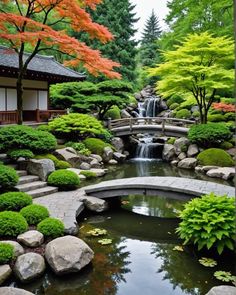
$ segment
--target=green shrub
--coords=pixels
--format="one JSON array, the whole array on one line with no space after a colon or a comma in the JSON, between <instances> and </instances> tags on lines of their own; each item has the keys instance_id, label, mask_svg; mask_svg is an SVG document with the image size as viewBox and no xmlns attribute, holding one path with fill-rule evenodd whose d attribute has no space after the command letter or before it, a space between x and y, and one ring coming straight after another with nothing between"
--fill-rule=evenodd
<instances>
[{"instance_id":1,"label":"green shrub","mask_svg":"<svg viewBox=\"0 0 236 295\"><path fill-rule=\"evenodd\" d=\"M8 157L12 159L12 160L16 160L21 157L25 158L26 159L30 159L34 157L33 151L32 153L30 150L26 149L13 149L15 150L11 150L7 153Z\"/></svg>"},{"instance_id":2,"label":"green shrub","mask_svg":"<svg viewBox=\"0 0 236 295\"><path fill-rule=\"evenodd\" d=\"M62 190L65 190L76 189L80 183L80 180L77 174L71 171L60 169L62 170L58 170L51 173L48 178L48 184L51 185L55 186Z\"/></svg>"},{"instance_id":3,"label":"green shrub","mask_svg":"<svg viewBox=\"0 0 236 295\"><path fill-rule=\"evenodd\" d=\"M6 192L8 193L1 194L0 197L0 211L6 211L4 210L14 211L18 211L22 209L22 208L31 204L32 204L32 197L26 193L22 192Z\"/></svg>"},{"instance_id":4,"label":"green shrub","mask_svg":"<svg viewBox=\"0 0 236 295\"><path fill-rule=\"evenodd\" d=\"M79 173L82 175L83 175L88 179L96 178L97 177L96 173L95 173L91 171L88 171L84 170Z\"/></svg>"},{"instance_id":5,"label":"green shrub","mask_svg":"<svg viewBox=\"0 0 236 295\"><path fill-rule=\"evenodd\" d=\"M71 114L65 115L55 119L49 123L50 128L53 133L59 137L73 139L77 140L80 139L85 138L89 136L96 136L103 135L105 130L100 122L95 118L89 115L84 114L72 113Z\"/></svg>"},{"instance_id":6,"label":"green shrub","mask_svg":"<svg viewBox=\"0 0 236 295\"><path fill-rule=\"evenodd\" d=\"M235 113L233 112L227 112L229 113L225 113L224 116L224 121L235 121Z\"/></svg>"},{"instance_id":7,"label":"green shrub","mask_svg":"<svg viewBox=\"0 0 236 295\"><path fill-rule=\"evenodd\" d=\"M58 169L65 169L73 167L71 165L71 164L65 161L58 160L56 163L55 168Z\"/></svg>"},{"instance_id":8,"label":"green shrub","mask_svg":"<svg viewBox=\"0 0 236 295\"><path fill-rule=\"evenodd\" d=\"M183 102L184 100L183 98L177 95L173 95L169 98L168 98L167 102L167 106L170 107L170 105L174 103L178 103L179 104Z\"/></svg>"},{"instance_id":9,"label":"green shrub","mask_svg":"<svg viewBox=\"0 0 236 295\"><path fill-rule=\"evenodd\" d=\"M44 131L40 131L27 126L18 125L16 126L9 126L0 128L0 150L7 151L15 148L22 149L28 149L37 154L40 153L46 153L55 149L56 147L56 139L53 135L49 133Z\"/></svg>"},{"instance_id":10,"label":"green shrub","mask_svg":"<svg viewBox=\"0 0 236 295\"><path fill-rule=\"evenodd\" d=\"M17 186L18 180L19 182L19 177L16 171L12 168L4 165L0 165L0 186L3 190L13 188L16 184Z\"/></svg>"},{"instance_id":11,"label":"green shrub","mask_svg":"<svg viewBox=\"0 0 236 295\"><path fill-rule=\"evenodd\" d=\"M235 104L235 98L228 98L222 97L220 100L220 102L228 104Z\"/></svg>"},{"instance_id":12,"label":"green shrub","mask_svg":"<svg viewBox=\"0 0 236 295\"><path fill-rule=\"evenodd\" d=\"M176 118L183 119L189 119L191 116L191 112L189 110L185 109L180 109L182 110L177 111L175 115Z\"/></svg>"},{"instance_id":13,"label":"green shrub","mask_svg":"<svg viewBox=\"0 0 236 295\"><path fill-rule=\"evenodd\" d=\"M235 146L230 142L226 141L220 144L220 148L226 150L233 148Z\"/></svg>"},{"instance_id":14,"label":"green shrub","mask_svg":"<svg viewBox=\"0 0 236 295\"><path fill-rule=\"evenodd\" d=\"M112 146L110 144L106 143L100 139L94 138L88 138L84 140L84 143L87 148L94 154L98 154L98 155L102 156L104 148L108 146Z\"/></svg>"},{"instance_id":15,"label":"green shrub","mask_svg":"<svg viewBox=\"0 0 236 295\"><path fill-rule=\"evenodd\" d=\"M236 128L235 123L235 121L229 121L224 124L229 128L230 131L235 133Z\"/></svg>"},{"instance_id":16,"label":"green shrub","mask_svg":"<svg viewBox=\"0 0 236 295\"><path fill-rule=\"evenodd\" d=\"M175 137L170 137L167 141L168 144L172 144L173 145L175 143L176 139Z\"/></svg>"},{"instance_id":17,"label":"green shrub","mask_svg":"<svg viewBox=\"0 0 236 295\"><path fill-rule=\"evenodd\" d=\"M202 147L207 147L216 146L220 144L220 143L228 140L231 139L232 135L228 127L221 123L207 123L209 124L205 124L195 125L190 128L188 135L189 140L193 143L195 143Z\"/></svg>"},{"instance_id":18,"label":"green shrub","mask_svg":"<svg viewBox=\"0 0 236 295\"><path fill-rule=\"evenodd\" d=\"M79 154L86 156L90 156L91 155L91 151L88 149L86 148L81 150L80 149Z\"/></svg>"},{"instance_id":19,"label":"green shrub","mask_svg":"<svg viewBox=\"0 0 236 295\"><path fill-rule=\"evenodd\" d=\"M8 236L15 237L24 232L28 229L28 225L26 220L20 213L9 211L3 211L5 212L0 212L0 237Z\"/></svg>"},{"instance_id":20,"label":"green shrub","mask_svg":"<svg viewBox=\"0 0 236 295\"><path fill-rule=\"evenodd\" d=\"M65 231L64 224L58 219L49 217L40 222L37 226L37 230L42 233L45 237L49 237L56 238L64 235L64 229Z\"/></svg>"},{"instance_id":21,"label":"green shrub","mask_svg":"<svg viewBox=\"0 0 236 295\"><path fill-rule=\"evenodd\" d=\"M113 120L119 119L121 118L120 111L119 107L118 106L114 106L109 110L107 111L104 117L106 119L111 118Z\"/></svg>"},{"instance_id":22,"label":"green shrub","mask_svg":"<svg viewBox=\"0 0 236 295\"><path fill-rule=\"evenodd\" d=\"M20 214L25 218L29 225L36 225L43 220L48 217L49 217L49 213L47 208L41 205L33 204L31 205L29 205L20 210Z\"/></svg>"},{"instance_id":23,"label":"green shrub","mask_svg":"<svg viewBox=\"0 0 236 295\"><path fill-rule=\"evenodd\" d=\"M70 141L66 143L66 144L67 147L71 147L77 151L79 151L86 148L86 146L81 142L72 142Z\"/></svg>"},{"instance_id":24,"label":"green shrub","mask_svg":"<svg viewBox=\"0 0 236 295\"><path fill-rule=\"evenodd\" d=\"M43 131L50 132L50 127L47 125L41 125L37 127L38 132L39 131Z\"/></svg>"},{"instance_id":25,"label":"green shrub","mask_svg":"<svg viewBox=\"0 0 236 295\"><path fill-rule=\"evenodd\" d=\"M5 264L10 262L14 257L14 247L10 244L4 243L0 243L0 264Z\"/></svg>"},{"instance_id":26,"label":"green shrub","mask_svg":"<svg viewBox=\"0 0 236 295\"><path fill-rule=\"evenodd\" d=\"M196 118L200 118L200 112L198 111L194 111L192 114L193 117Z\"/></svg>"},{"instance_id":27,"label":"green shrub","mask_svg":"<svg viewBox=\"0 0 236 295\"><path fill-rule=\"evenodd\" d=\"M197 157L197 159L200 165L206 166L210 165L211 166L230 167L234 165L234 162L230 155L228 153L221 149L215 148L211 148L201 152Z\"/></svg>"},{"instance_id":28,"label":"green shrub","mask_svg":"<svg viewBox=\"0 0 236 295\"><path fill-rule=\"evenodd\" d=\"M225 119L224 115L220 114L211 114L209 115L208 116L208 121L211 122L220 122L225 121Z\"/></svg>"},{"instance_id":29,"label":"green shrub","mask_svg":"<svg viewBox=\"0 0 236 295\"><path fill-rule=\"evenodd\" d=\"M207 250L215 246L220 255L226 246L227 247L232 250L234 249L235 231L235 212L234 199L226 196L217 196L212 193L210 195L206 195L192 200L186 204L184 210L180 214L181 222L177 230L180 236L180 238L184 240L184 244L189 243L197 244L199 250L206 246Z\"/></svg>"},{"instance_id":30,"label":"green shrub","mask_svg":"<svg viewBox=\"0 0 236 295\"><path fill-rule=\"evenodd\" d=\"M176 109L179 105L178 103L172 103L169 107L170 110L172 110Z\"/></svg>"}]
</instances>

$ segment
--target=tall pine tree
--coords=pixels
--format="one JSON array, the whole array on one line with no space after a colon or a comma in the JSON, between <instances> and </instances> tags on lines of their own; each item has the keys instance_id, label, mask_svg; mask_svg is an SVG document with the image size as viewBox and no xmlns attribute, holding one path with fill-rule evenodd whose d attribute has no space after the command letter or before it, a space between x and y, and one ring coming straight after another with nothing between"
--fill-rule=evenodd
<instances>
[{"instance_id":1,"label":"tall pine tree","mask_svg":"<svg viewBox=\"0 0 236 295\"><path fill-rule=\"evenodd\" d=\"M135 59L136 53L136 47L137 43L134 39L134 36L137 30L134 29L134 24L139 20L135 16L133 10L136 6L131 4L129 0L104 0L102 4L98 5L95 11L91 11L91 14L94 21L107 27L114 36L114 40L106 44L101 44L95 40L90 42L90 44L93 48L101 50L103 56L113 58L113 60L119 62L122 66L116 70L121 73L123 79L133 82L136 77L135 69L136 65ZM87 42L86 36L82 36ZM81 36L79 36L79 37L81 41Z\"/></svg>"}]
</instances>

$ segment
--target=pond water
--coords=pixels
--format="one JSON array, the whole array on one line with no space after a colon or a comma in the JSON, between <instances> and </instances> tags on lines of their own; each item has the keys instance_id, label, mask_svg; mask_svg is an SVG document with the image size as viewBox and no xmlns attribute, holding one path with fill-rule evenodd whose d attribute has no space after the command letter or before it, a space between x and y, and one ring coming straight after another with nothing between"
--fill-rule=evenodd
<instances>
[{"instance_id":1,"label":"pond water","mask_svg":"<svg viewBox=\"0 0 236 295\"><path fill-rule=\"evenodd\" d=\"M218 264L215 268L207 268L199 264L198 259L203 256L212 257L205 253L199 253L192 248L184 247L184 251L177 251L173 248L181 244L175 232L179 221L176 217L178 212L183 206L183 202L175 199L166 199L159 196L143 196L132 195L122 198L122 207L97 215L86 215L80 222L80 230L79 237L85 240L95 252L93 263L77 274L57 278L52 272L48 271L45 276L30 284L21 284L17 282L10 282L14 285L30 291L38 295L132 295L205 295L211 287L223 284L214 278L213 273L217 270L222 270L234 272L235 267L234 263L236 256L232 253L227 253L221 256L214 254L213 258L217 260ZM130 162L116 167L111 167L109 173L98 181L116 178L122 178L138 176L182 176L191 178L210 179L192 172L175 169L168 165L157 161L134 162ZM88 236L87 232L95 228L107 229L106 237L94 237ZM102 238L112 239L111 245L99 245L98 240ZM222 183L227 183L217 180Z\"/></svg>"}]
</instances>

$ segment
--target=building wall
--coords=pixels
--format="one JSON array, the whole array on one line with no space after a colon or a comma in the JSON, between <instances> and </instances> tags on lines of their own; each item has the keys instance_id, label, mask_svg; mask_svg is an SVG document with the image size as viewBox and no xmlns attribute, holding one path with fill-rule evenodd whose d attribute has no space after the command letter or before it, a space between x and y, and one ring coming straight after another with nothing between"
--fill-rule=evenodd
<instances>
[{"instance_id":1,"label":"building wall","mask_svg":"<svg viewBox=\"0 0 236 295\"><path fill-rule=\"evenodd\" d=\"M23 80L23 86L24 90L23 95L23 109L26 110L36 110L34 109L47 110L48 108L48 83L44 81ZM0 77L0 111L13 111L17 110L17 103L16 82L16 78L10 78Z\"/></svg>"}]
</instances>

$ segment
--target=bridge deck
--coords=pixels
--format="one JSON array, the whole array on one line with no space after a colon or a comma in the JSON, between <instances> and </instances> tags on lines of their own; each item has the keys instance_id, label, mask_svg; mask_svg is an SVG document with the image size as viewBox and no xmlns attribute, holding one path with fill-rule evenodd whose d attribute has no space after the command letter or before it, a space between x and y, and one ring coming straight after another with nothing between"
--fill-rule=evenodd
<instances>
[{"instance_id":1,"label":"bridge deck","mask_svg":"<svg viewBox=\"0 0 236 295\"><path fill-rule=\"evenodd\" d=\"M86 194L98 197L105 198L117 196L123 196L131 194L137 194L156 195L158 194L165 197L172 197L180 199L189 199L193 197L199 196L213 192L217 195L227 195L230 197L235 197L235 191L233 187L212 182L200 180L186 178L172 177L137 177L135 178L131 178L119 179L108 181L102 182L98 184L86 187L83 188Z\"/></svg>"}]
</instances>

